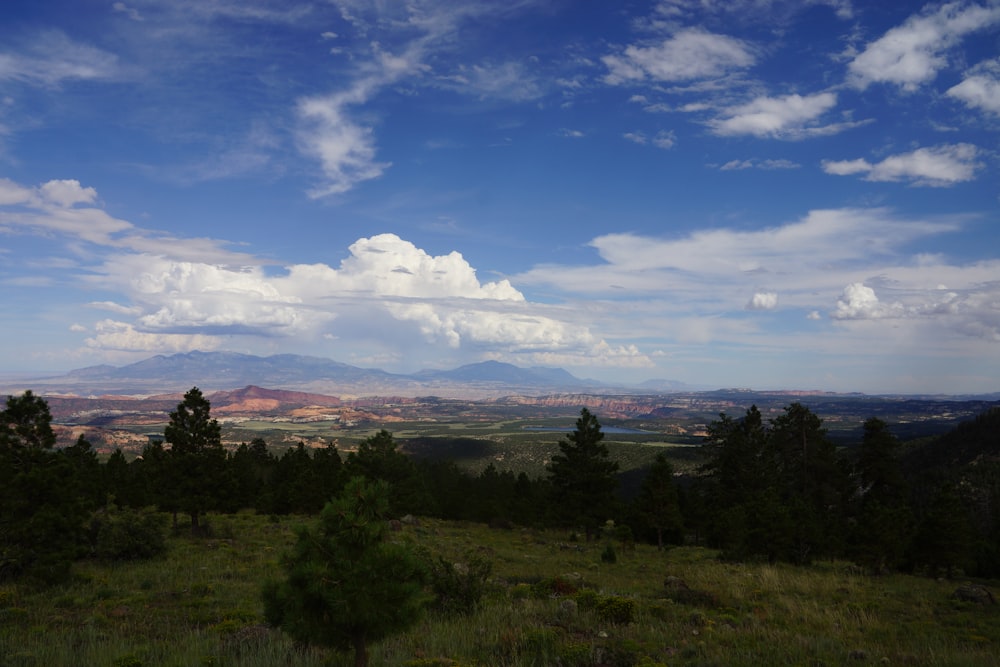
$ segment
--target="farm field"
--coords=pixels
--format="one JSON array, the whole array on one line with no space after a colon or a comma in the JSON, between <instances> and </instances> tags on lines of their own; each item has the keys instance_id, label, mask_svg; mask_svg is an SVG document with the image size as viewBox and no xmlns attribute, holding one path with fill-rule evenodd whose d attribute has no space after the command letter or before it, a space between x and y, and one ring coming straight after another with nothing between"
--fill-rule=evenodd
<instances>
[{"instance_id":1,"label":"farm field","mask_svg":"<svg viewBox=\"0 0 1000 667\"><path fill-rule=\"evenodd\" d=\"M474 557L489 559L494 567L482 607L470 616L445 617L429 612L413 630L373 646L371 664L388 666L475 665L867 665L994 665L1000 646L999 606L960 601L952 596L963 580L928 579L896 574L870 578L844 562L821 562L812 566L722 563L711 550L683 546L663 552L642 544L628 550L606 539L589 543L573 540L567 533L527 529L494 530L482 525L423 519L393 535L432 556L463 563ZM280 555L293 543L293 526L316 520L308 517L276 518L245 512L209 517L212 536L194 539L183 528L170 537L167 555L157 560L106 565L86 561L76 564L71 582L42 591L11 583L0 585L0 664L6 667L104 665L119 667L215 665L247 666L284 665L297 666L350 665L353 657L300 646L263 624L260 583L280 576ZM600 557L609 544L617 548L617 562L606 562Z\"/></svg>"}]
</instances>

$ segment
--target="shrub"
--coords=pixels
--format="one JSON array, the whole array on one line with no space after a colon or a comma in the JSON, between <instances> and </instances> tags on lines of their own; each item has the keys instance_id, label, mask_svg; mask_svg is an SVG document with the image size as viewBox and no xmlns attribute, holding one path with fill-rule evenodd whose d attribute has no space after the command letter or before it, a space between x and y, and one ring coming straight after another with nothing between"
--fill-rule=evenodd
<instances>
[{"instance_id":1,"label":"shrub","mask_svg":"<svg viewBox=\"0 0 1000 667\"><path fill-rule=\"evenodd\" d=\"M613 564L617 562L617 556L614 547L608 543L601 555L601 561L605 563Z\"/></svg>"},{"instance_id":2,"label":"shrub","mask_svg":"<svg viewBox=\"0 0 1000 667\"><path fill-rule=\"evenodd\" d=\"M616 624L627 624L633 621L635 609L635 602L631 599L615 596L609 596L600 598L595 607L596 615L603 621Z\"/></svg>"},{"instance_id":3,"label":"shrub","mask_svg":"<svg viewBox=\"0 0 1000 667\"><path fill-rule=\"evenodd\" d=\"M488 585L488 580L493 568L493 563L479 555L473 554L467 558L467 562L455 563L439 556L436 562L429 564L429 574L431 589L436 597L432 605L436 610L449 615L461 615L473 613L479 606Z\"/></svg>"},{"instance_id":4,"label":"shrub","mask_svg":"<svg viewBox=\"0 0 1000 667\"><path fill-rule=\"evenodd\" d=\"M557 576L552 578L543 579L532 586L535 597L540 598L568 596L575 595L578 589L574 583L562 577Z\"/></svg>"},{"instance_id":5,"label":"shrub","mask_svg":"<svg viewBox=\"0 0 1000 667\"><path fill-rule=\"evenodd\" d=\"M595 608L600 600L600 596L592 589L581 589L574 597L577 604L580 609L590 610Z\"/></svg>"},{"instance_id":6,"label":"shrub","mask_svg":"<svg viewBox=\"0 0 1000 667\"><path fill-rule=\"evenodd\" d=\"M150 558L160 555L166 552L165 517L149 509L137 510L126 508L120 509L109 503L106 507L93 513L90 521L88 533L92 555L102 561L114 561Z\"/></svg>"}]
</instances>

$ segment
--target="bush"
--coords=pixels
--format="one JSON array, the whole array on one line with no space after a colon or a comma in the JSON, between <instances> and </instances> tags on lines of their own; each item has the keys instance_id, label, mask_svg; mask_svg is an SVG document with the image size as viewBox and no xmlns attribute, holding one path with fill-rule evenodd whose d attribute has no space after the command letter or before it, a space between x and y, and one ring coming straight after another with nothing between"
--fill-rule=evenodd
<instances>
[{"instance_id":1,"label":"bush","mask_svg":"<svg viewBox=\"0 0 1000 667\"><path fill-rule=\"evenodd\" d=\"M617 562L617 556L615 550L613 546L608 544L604 550L601 555L601 561L605 563L613 564Z\"/></svg>"},{"instance_id":2,"label":"bush","mask_svg":"<svg viewBox=\"0 0 1000 667\"><path fill-rule=\"evenodd\" d=\"M103 561L114 561L144 559L161 555L166 552L165 517L149 509L138 510L126 508L120 509L109 503L106 507L93 513L89 524L88 531L92 556Z\"/></svg>"},{"instance_id":3,"label":"bush","mask_svg":"<svg viewBox=\"0 0 1000 667\"><path fill-rule=\"evenodd\" d=\"M603 621L616 624L627 624L633 621L635 609L635 602L630 599L614 596L600 598L595 606L595 610L598 617Z\"/></svg>"},{"instance_id":4,"label":"bush","mask_svg":"<svg viewBox=\"0 0 1000 667\"><path fill-rule=\"evenodd\" d=\"M466 562L453 563L440 556L436 562L429 564L429 575L431 588L435 596L432 607L446 615L463 615L472 613L478 608L488 585L488 580L493 568L492 562L478 555L473 554L468 557Z\"/></svg>"},{"instance_id":5,"label":"bush","mask_svg":"<svg viewBox=\"0 0 1000 667\"><path fill-rule=\"evenodd\" d=\"M558 576L551 578L544 579L532 585L532 590L536 598L546 598L555 597L572 596L576 594L578 589L577 585L573 582L563 577Z\"/></svg>"}]
</instances>

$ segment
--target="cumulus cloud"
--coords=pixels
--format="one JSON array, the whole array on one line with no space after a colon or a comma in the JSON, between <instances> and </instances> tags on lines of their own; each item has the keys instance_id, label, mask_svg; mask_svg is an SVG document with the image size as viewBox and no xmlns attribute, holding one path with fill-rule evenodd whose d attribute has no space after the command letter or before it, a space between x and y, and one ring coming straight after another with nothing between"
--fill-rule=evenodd
<instances>
[{"instance_id":1,"label":"cumulus cloud","mask_svg":"<svg viewBox=\"0 0 1000 667\"><path fill-rule=\"evenodd\" d=\"M892 28L854 57L849 66L849 80L855 87L863 89L873 83L890 83L912 92L921 85L934 79L939 71L948 64L947 51L968 34L988 28L1000 22L1000 7L993 2L986 6L959 1L945 4L935 9L930 7L921 14L910 17L900 26Z\"/></svg>"},{"instance_id":2,"label":"cumulus cloud","mask_svg":"<svg viewBox=\"0 0 1000 667\"><path fill-rule=\"evenodd\" d=\"M152 333L140 331L128 323L108 319L97 322L95 336L85 339L87 347L103 350L134 352L159 353L190 352L194 350L211 351L219 348L220 340L216 337L197 334Z\"/></svg>"},{"instance_id":3,"label":"cumulus cloud","mask_svg":"<svg viewBox=\"0 0 1000 667\"><path fill-rule=\"evenodd\" d=\"M840 298L837 302L836 310L830 314L833 319L872 319L888 317L897 317L903 315L903 306L897 303L889 305L881 303L873 289L861 283L851 283L845 287Z\"/></svg>"},{"instance_id":4,"label":"cumulus cloud","mask_svg":"<svg viewBox=\"0 0 1000 667\"><path fill-rule=\"evenodd\" d=\"M968 72L962 82L945 91L947 95L962 101L969 107L979 109L993 114L1000 115L1000 58L980 64Z\"/></svg>"},{"instance_id":5,"label":"cumulus cloud","mask_svg":"<svg viewBox=\"0 0 1000 667\"><path fill-rule=\"evenodd\" d=\"M434 256L395 235L383 234L357 240L337 268L324 264L290 265L282 273L266 272L259 266L234 266L178 261L150 255L116 255L97 271L102 277L93 279L102 287L124 290L131 306L108 301L94 306L133 316L132 322L105 321L87 344L93 348L150 350L159 340L170 349L201 345L203 337L240 336L351 340L372 336L371 322L383 322L388 340L402 335L411 346L415 337L426 345L530 358L557 353L580 363L598 351L609 364L615 359L628 366L649 359L606 343L585 327L554 316L547 307L530 303L507 279L480 282L473 267L457 252Z\"/></svg>"},{"instance_id":6,"label":"cumulus cloud","mask_svg":"<svg viewBox=\"0 0 1000 667\"><path fill-rule=\"evenodd\" d=\"M615 85L645 81L684 81L720 77L734 70L745 68L754 64L755 56L750 46L741 40L695 28L680 31L658 44L639 46L630 44L621 53L604 56L601 60L609 70L604 80L610 84Z\"/></svg>"},{"instance_id":7,"label":"cumulus cloud","mask_svg":"<svg viewBox=\"0 0 1000 667\"><path fill-rule=\"evenodd\" d=\"M744 307L748 310L762 311L763 310L772 310L776 308L778 304L778 294L774 292L756 292Z\"/></svg>"},{"instance_id":8,"label":"cumulus cloud","mask_svg":"<svg viewBox=\"0 0 1000 667\"><path fill-rule=\"evenodd\" d=\"M52 180L40 186L39 190L45 199L63 207L69 207L81 203L94 203L97 194L95 189L91 187L83 188L77 179L71 180Z\"/></svg>"},{"instance_id":9,"label":"cumulus cloud","mask_svg":"<svg viewBox=\"0 0 1000 667\"><path fill-rule=\"evenodd\" d=\"M759 97L748 103L723 110L721 116L708 122L713 133L720 136L732 136L747 135L765 138L796 139L837 133L858 123L845 123L818 125L817 120L836 105L837 97L834 93L826 92L803 96L796 94L779 97Z\"/></svg>"},{"instance_id":10,"label":"cumulus cloud","mask_svg":"<svg viewBox=\"0 0 1000 667\"><path fill-rule=\"evenodd\" d=\"M946 187L975 179L976 172L982 165L977 159L979 152L976 146L966 143L942 145L928 148L921 148L911 152L888 157L877 163L870 163L862 158L844 161L824 161L820 164L826 173L837 175L865 174L865 180L877 182L893 182L908 181L914 186Z\"/></svg>"}]
</instances>

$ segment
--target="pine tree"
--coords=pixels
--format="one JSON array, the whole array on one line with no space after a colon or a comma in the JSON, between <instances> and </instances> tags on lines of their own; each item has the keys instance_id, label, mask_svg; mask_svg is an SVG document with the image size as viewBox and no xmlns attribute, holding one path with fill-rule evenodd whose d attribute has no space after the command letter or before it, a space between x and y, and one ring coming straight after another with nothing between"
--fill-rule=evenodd
<instances>
[{"instance_id":1,"label":"pine tree","mask_svg":"<svg viewBox=\"0 0 1000 667\"><path fill-rule=\"evenodd\" d=\"M794 403L784 409L786 413L772 420L766 454L776 466L779 496L783 504L788 510L793 530L791 551L786 555L789 560L798 563L809 563L814 557L836 555L840 549L844 531L843 522L845 516L843 505L847 480L843 469L838 462L834 445L827 437L821 419L800 403Z\"/></svg>"},{"instance_id":2,"label":"pine tree","mask_svg":"<svg viewBox=\"0 0 1000 667\"><path fill-rule=\"evenodd\" d=\"M655 461L642 483L637 501L637 508L640 514L656 530L658 547L661 551L664 547L664 534L682 531L683 521L679 508L678 492L673 478L673 467L662 452L657 454Z\"/></svg>"},{"instance_id":3,"label":"pine tree","mask_svg":"<svg viewBox=\"0 0 1000 667\"><path fill-rule=\"evenodd\" d=\"M422 589L426 578L424 565L408 546L387 541L389 498L389 484L356 477L349 482L340 496L325 506L316 529L300 528L294 549L282 559L287 577L284 581L266 583L263 592L266 618L269 624L281 628L296 640L346 651L354 649L356 667L368 665L368 647L371 643L405 630L418 620L424 600Z\"/></svg>"},{"instance_id":4,"label":"pine tree","mask_svg":"<svg viewBox=\"0 0 1000 667\"><path fill-rule=\"evenodd\" d=\"M859 450L856 468L857 490L856 524L852 548L855 560L877 572L897 566L911 538L913 520L907 499L908 493L898 456L900 444L882 420L870 417L864 424L864 434Z\"/></svg>"},{"instance_id":5,"label":"pine tree","mask_svg":"<svg viewBox=\"0 0 1000 667\"><path fill-rule=\"evenodd\" d=\"M210 403L195 386L184 395L184 399L170 415L170 420L164 431L164 438L170 446L166 467L167 481L162 490L172 496L169 503L190 515L192 531L196 533L200 530L200 517L205 511L216 508L227 489L226 453L221 443L221 429L217 421L210 416Z\"/></svg>"},{"instance_id":6,"label":"pine tree","mask_svg":"<svg viewBox=\"0 0 1000 667\"><path fill-rule=\"evenodd\" d=\"M395 517L407 514L432 514L432 498L412 460L397 449L397 444L389 431L383 429L359 443L357 450L348 455L345 466L348 476L362 476L370 480L384 480L390 484L390 510Z\"/></svg>"},{"instance_id":7,"label":"pine tree","mask_svg":"<svg viewBox=\"0 0 1000 667\"><path fill-rule=\"evenodd\" d=\"M616 474L619 468L618 463L610 460L608 448L602 442L604 437L599 421L584 407L575 429L565 440L559 443L561 453L554 456L548 469L553 491L553 498L557 511L565 521L583 525L588 542L598 527L614 514L615 494L618 484Z\"/></svg>"},{"instance_id":8,"label":"pine tree","mask_svg":"<svg viewBox=\"0 0 1000 667\"><path fill-rule=\"evenodd\" d=\"M87 504L81 500L74 476L74 464L70 457L51 451L56 439L51 426L52 418L45 400L27 391L22 395L8 397L5 409L0 410L0 580L25 575L49 582L60 580L68 574L71 563L79 554L83 540L83 527L88 511Z\"/></svg>"}]
</instances>

